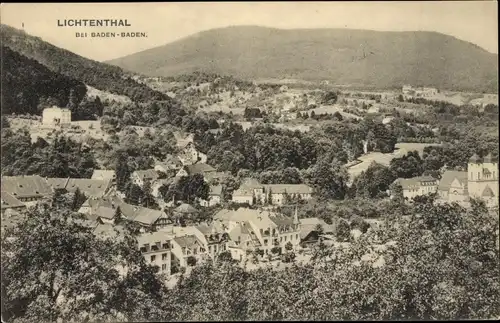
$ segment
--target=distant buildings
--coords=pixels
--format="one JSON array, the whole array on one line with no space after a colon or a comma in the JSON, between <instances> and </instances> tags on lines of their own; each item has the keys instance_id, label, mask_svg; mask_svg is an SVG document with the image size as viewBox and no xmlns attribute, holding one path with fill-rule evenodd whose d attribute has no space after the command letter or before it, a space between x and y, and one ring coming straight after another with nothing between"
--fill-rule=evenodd
<instances>
[{"instance_id":1,"label":"distant buildings","mask_svg":"<svg viewBox=\"0 0 500 323\"><path fill-rule=\"evenodd\" d=\"M430 176L418 176L420 177L407 178L409 179L400 178L396 179L394 183L401 185L403 190L403 194L404 198L410 200L417 196L426 195L432 193L436 193L438 186L438 180Z\"/></svg>"},{"instance_id":2,"label":"distant buildings","mask_svg":"<svg viewBox=\"0 0 500 323\"><path fill-rule=\"evenodd\" d=\"M46 180L38 175L26 176L3 176L1 183L1 191L8 193L27 206L35 205L39 201L43 200L45 198L50 199L53 194L53 190Z\"/></svg>"},{"instance_id":3,"label":"distant buildings","mask_svg":"<svg viewBox=\"0 0 500 323\"><path fill-rule=\"evenodd\" d=\"M42 124L45 125L61 125L70 124L71 122L71 110L63 108L60 108L56 106L51 107L53 108L46 108L43 110L42 119Z\"/></svg>"},{"instance_id":4,"label":"distant buildings","mask_svg":"<svg viewBox=\"0 0 500 323\"><path fill-rule=\"evenodd\" d=\"M282 205L286 203L287 199L296 200L298 199L307 200L312 197L313 189L309 186L305 184L260 184L256 179L246 179L239 189L233 192L232 201L235 203L243 204L248 203L249 205L258 204L263 204L267 203L275 205Z\"/></svg>"},{"instance_id":5,"label":"distant buildings","mask_svg":"<svg viewBox=\"0 0 500 323\"><path fill-rule=\"evenodd\" d=\"M491 154L488 155L482 159L475 155L470 158L468 164L467 172L446 171L443 175L439 185L439 195L442 200L450 202L456 202L467 203L470 198L478 198L484 200L488 207L493 207L498 206L498 194L499 190L498 173L498 162L492 158Z\"/></svg>"},{"instance_id":6,"label":"distant buildings","mask_svg":"<svg viewBox=\"0 0 500 323\"><path fill-rule=\"evenodd\" d=\"M402 92L404 95L418 97L430 97L435 95L439 93L439 92L436 88L422 87L413 87L410 85L404 85L402 88Z\"/></svg>"},{"instance_id":7,"label":"distant buildings","mask_svg":"<svg viewBox=\"0 0 500 323\"><path fill-rule=\"evenodd\" d=\"M437 193L439 200L449 202L455 202L466 205L468 204L471 198L478 198L483 200L488 207L493 207L498 206L498 194L499 190L498 173L498 163L490 154L482 159L475 155L470 158L468 164L467 171L460 171L448 170L443 173L440 180L438 181L431 177L423 176L407 179L397 179L395 182L400 184L403 189L403 194L405 198L412 199L417 196L424 195L431 193Z\"/></svg>"}]
</instances>

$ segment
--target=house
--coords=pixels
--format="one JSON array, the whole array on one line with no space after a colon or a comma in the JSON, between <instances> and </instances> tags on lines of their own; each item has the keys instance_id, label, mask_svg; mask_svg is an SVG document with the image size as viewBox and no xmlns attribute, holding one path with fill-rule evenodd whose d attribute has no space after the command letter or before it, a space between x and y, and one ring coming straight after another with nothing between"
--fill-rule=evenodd
<instances>
[{"instance_id":1,"label":"house","mask_svg":"<svg viewBox=\"0 0 500 323\"><path fill-rule=\"evenodd\" d=\"M151 183L156 180L159 179L159 175L155 169L149 169L147 170L140 170L134 171L131 175L131 179L133 183L141 187L142 188L147 180Z\"/></svg>"},{"instance_id":2,"label":"house","mask_svg":"<svg viewBox=\"0 0 500 323\"><path fill-rule=\"evenodd\" d=\"M116 179L116 172L113 170L96 170L98 169L94 170L91 179L100 180L109 180L113 183Z\"/></svg>"},{"instance_id":3,"label":"house","mask_svg":"<svg viewBox=\"0 0 500 323\"><path fill-rule=\"evenodd\" d=\"M51 108L46 108L43 110L42 117L42 124L45 125L57 125L70 124L71 122L71 109L61 108L54 106Z\"/></svg>"},{"instance_id":4,"label":"house","mask_svg":"<svg viewBox=\"0 0 500 323\"><path fill-rule=\"evenodd\" d=\"M193 257L197 263L203 260L206 254L206 250L204 247L202 242L193 234L187 234L183 236L177 236L172 239L172 262L176 262L181 267L186 267L189 265L188 258Z\"/></svg>"},{"instance_id":5,"label":"house","mask_svg":"<svg viewBox=\"0 0 500 323\"><path fill-rule=\"evenodd\" d=\"M323 234L332 235L335 233L334 226L326 224L323 220L315 217L311 218L306 218L300 219L300 233L301 245L306 247L311 244L316 243ZM321 231L318 231L319 227L321 227Z\"/></svg>"},{"instance_id":6,"label":"house","mask_svg":"<svg viewBox=\"0 0 500 323\"><path fill-rule=\"evenodd\" d=\"M46 199L51 199L53 195L53 190L44 178L37 175L26 176L22 175L23 176L3 176L1 182L1 191L8 193L27 206L33 205L45 198Z\"/></svg>"},{"instance_id":7,"label":"house","mask_svg":"<svg viewBox=\"0 0 500 323\"><path fill-rule=\"evenodd\" d=\"M168 176L174 176L183 166L183 164L181 160L178 156L168 155L166 159L165 160L161 162L157 162L154 167L155 171L163 173L167 175Z\"/></svg>"},{"instance_id":8,"label":"house","mask_svg":"<svg viewBox=\"0 0 500 323\"><path fill-rule=\"evenodd\" d=\"M468 202L468 173L459 171L445 171L443 174L438 186L438 195L440 199L451 202Z\"/></svg>"},{"instance_id":9,"label":"house","mask_svg":"<svg viewBox=\"0 0 500 323\"><path fill-rule=\"evenodd\" d=\"M137 223L142 229L142 231L154 231L164 227L170 224L170 220L163 211L146 208L125 203L116 196L115 196L98 199L94 198L88 199L82 206L78 212L86 214L89 218L94 218L103 223L107 223L111 224L115 222L115 217L119 208L123 218L125 220Z\"/></svg>"},{"instance_id":10,"label":"house","mask_svg":"<svg viewBox=\"0 0 500 323\"><path fill-rule=\"evenodd\" d=\"M196 216L199 212L198 210L189 204L185 203L183 203L173 210L173 218L175 222L179 223L183 223L188 222Z\"/></svg>"},{"instance_id":11,"label":"house","mask_svg":"<svg viewBox=\"0 0 500 323\"><path fill-rule=\"evenodd\" d=\"M252 205L256 203L262 203L262 199L264 195L264 186L258 182L255 178L245 178L239 188L233 192L232 197L232 202L242 204L248 203L246 204Z\"/></svg>"},{"instance_id":12,"label":"house","mask_svg":"<svg viewBox=\"0 0 500 323\"><path fill-rule=\"evenodd\" d=\"M207 159L207 156L196 149L193 140L193 136L191 135L186 138L177 138L177 148L181 151L178 157L184 165L188 165L196 163L206 163Z\"/></svg>"},{"instance_id":13,"label":"house","mask_svg":"<svg viewBox=\"0 0 500 323\"><path fill-rule=\"evenodd\" d=\"M211 185L210 188L209 195L207 200L201 200L200 203L201 206L208 207L220 204L222 199L222 186L220 185Z\"/></svg>"},{"instance_id":14,"label":"house","mask_svg":"<svg viewBox=\"0 0 500 323\"><path fill-rule=\"evenodd\" d=\"M203 236L204 244L206 247L208 254L212 259L216 259L219 254L227 250L227 245L230 239L229 234L225 232L224 227L220 221L214 221L209 224L203 223L195 227Z\"/></svg>"},{"instance_id":15,"label":"house","mask_svg":"<svg viewBox=\"0 0 500 323\"><path fill-rule=\"evenodd\" d=\"M406 179L404 178L399 178L394 181L394 184L400 184L403 190L403 195L405 199L411 200L415 197L425 195L432 193L436 193L438 189L438 180L430 176L420 176L416 177Z\"/></svg>"},{"instance_id":16,"label":"house","mask_svg":"<svg viewBox=\"0 0 500 323\"><path fill-rule=\"evenodd\" d=\"M112 179L104 180L94 179L72 178L47 178L47 183L54 189L64 189L69 192L74 193L78 189L88 197L94 197L98 198L102 197L106 195L110 189L112 185Z\"/></svg>"},{"instance_id":17,"label":"house","mask_svg":"<svg viewBox=\"0 0 500 323\"><path fill-rule=\"evenodd\" d=\"M207 183L214 184L219 184L224 180L231 176L232 175L228 172L219 172L215 171L217 172L205 172L204 174L204 178Z\"/></svg>"},{"instance_id":18,"label":"house","mask_svg":"<svg viewBox=\"0 0 500 323\"><path fill-rule=\"evenodd\" d=\"M271 184L261 185L256 179L250 178L246 178L239 189L233 192L232 200L233 202L242 204L247 203L250 205L257 203L261 204L268 203L275 205L282 205L287 202L287 198L294 200L300 199L303 200L307 200L312 198L313 189L309 186L305 184Z\"/></svg>"},{"instance_id":19,"label":"house","mask_svg":"<svg viewBox=\"0 0 500 323\"><path fill-rule=\"evenodd\" d=\"M172 252L171 254L173 236L163 231L159 231L157 232L153 232L140 234L137 238L137 243L142 254L148 264L159 266L159 272L167 275L171 275L171 270Z\"/></svg>"},{"instance_id":20,"label":"house","mask_svg":"<svg viewBox=\"0 0 500 323\"><path fill-rule=\"evenodd\" d=\"M7 192L2 191L1 194L1 212L2 216L5 215L9 214L7 215L15 214L20 211L26 209L26 205L9 193Z\"/></svg>"},{"instance_id":21,"label":"house","mask_svg":"<svg viewBox=\"0 0 500 323\"><path fill-rule=\"evenodd\" d=\"M182 168L176 175L176 177L191 176L197 174L203 175L204 177L216 173L216 169L211 166L207 164L203 163L196 163L198 164L187 165Z\"/></svg>"},{"instance_id":22,"label":"house","mask_svg":"<svg viewBox=\"0 0 500 323\"><path fill-rule=\"evenodd\" d=\"M231 238L228 248L232 255L233 259L240 260L244 260L248 254L257 249L260 249L264 255L271 255L276 247L281 253L285 250L288 242L290 242L293 249L296 249L300 242L300 224L296 213L293 219L274 212L244 208L240 208L237 210L220 210L214 217L214 221L219 221L224 224L228 233Z\"/></svg>"},{"instance_id":23,"label":"house","mask_svg":"<svg viewBox=\"0 0 500 323\"><path fill-rule=\"evenodd\" d=\"M287 198L294 200L308 200L312 198L313 189L309 186L305 184L272 184L268 185L264 185L264 191L266 201L274 205L282 205L287 202Z\"/></svg>"}]
</instances>

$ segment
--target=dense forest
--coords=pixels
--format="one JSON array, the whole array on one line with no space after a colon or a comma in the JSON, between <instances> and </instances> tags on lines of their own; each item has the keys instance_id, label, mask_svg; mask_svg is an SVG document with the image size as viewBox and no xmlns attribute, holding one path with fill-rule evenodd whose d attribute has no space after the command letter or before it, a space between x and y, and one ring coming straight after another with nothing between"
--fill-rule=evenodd
<instances>
[{"instance_id":1,"label":"dense forest","mask_svg":"<svg viewBox=\"0 0 500 323\"><path fill-rule=\"evenodd\" d=\"M52 71L43 65L16 52L3 45L1 51L2 63L1 83L2 85L2 114L26 114L41 115L42 110L48 104L52 103L59 106L67 106L71 98L74 104L79 104L85 96L87 90L85 85L81 82Z\"/></svg>"},{"instance_id":2,"label":"dense forest","mask_svg":"<svg viewBox=\"0 0 500 323\"><path fill-rule=\"evenodd\" d=\"M55 46L37 37L32 36L24 32L2 24L1 27L1 33L2 45L9 47L13 50L39 62L53 71L77 80L101 90L113 93L127 96L134 101L143 102L151 100L171 100L167 95L153 90L143 84L138 83L125 73L121 68L91 60Z\"/></svg>"}]
</instances>

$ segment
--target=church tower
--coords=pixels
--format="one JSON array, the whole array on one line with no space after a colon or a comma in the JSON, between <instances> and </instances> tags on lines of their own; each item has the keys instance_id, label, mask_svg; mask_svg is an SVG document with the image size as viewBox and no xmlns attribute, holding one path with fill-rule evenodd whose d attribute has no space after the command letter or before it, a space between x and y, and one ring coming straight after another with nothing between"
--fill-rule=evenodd
<instances>
[{"instance_id":1,"label":"church tower","mask_svg":"<svg viewBox=\"0 0 500 323\"><path fill-rule=\"evenodd\" d=\"M489 203L496 201L498 205L498 194L499 190L498 183L498 162L492 158L491 154L487 154L482 161L475 153L469 160L468 165L468 188L469 196L482 199Z\"/></svg>"}]
</instances>

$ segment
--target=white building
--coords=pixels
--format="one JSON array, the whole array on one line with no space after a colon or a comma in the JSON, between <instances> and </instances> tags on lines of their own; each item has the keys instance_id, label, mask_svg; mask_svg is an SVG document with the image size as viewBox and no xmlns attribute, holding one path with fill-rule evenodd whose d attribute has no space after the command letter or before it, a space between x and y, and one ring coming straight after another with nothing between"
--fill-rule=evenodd
<instances>
[{"instance_id":1,"label":"white building","mask_svg":"<svg viewBox=\"0 0 500 323\"><path fill-rule=\"evenodd\" d=\"M47 108L43 110L42 120L42 124L45 125L57 125L70 124L71 122L71 113L70 109L60 108L56 106L51 107L53 108Z\"/></svg>"}]
</instances>

